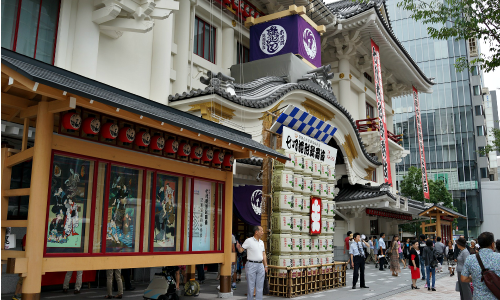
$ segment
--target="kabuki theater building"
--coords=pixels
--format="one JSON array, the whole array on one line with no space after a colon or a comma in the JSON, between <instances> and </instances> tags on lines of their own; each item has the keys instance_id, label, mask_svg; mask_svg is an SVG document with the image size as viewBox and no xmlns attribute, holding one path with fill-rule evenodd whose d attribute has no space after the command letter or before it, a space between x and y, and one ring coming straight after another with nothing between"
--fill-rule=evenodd
<instances>
[{"instance_id":1,"label":"kabuki theater building","mask_svg":"<svg viewBox=\"0 0 500 300\"><path fill-rule=\"evenodd\" d=\"M270 265L285 267L332 264L343 259L343 240L348 230L374 235L380 233L397 234L397 225L415 219L426 206L399 196L395 184L395 163L410 152L401 146L401 137L393 134L392 98L414 93L431 93L433 82L425 76L394 35L383 0L360 3L347 0L325 5L321 0L298 0L291 7L288 0L263 1L259 0L158 0L145 2L62 0L52 8L42 1L37 12L50 27L33 25L37 34L33 41L26 37L21 24L15 18L6 29L2 21L2 240L8 232L17 234L17 241L26 233L26 249L2 249L2 263L7 265L7 272L24 276L23 299L38 299L45 278L55 272L188 265L188 277L194 277L194 264L221 263L221 295L230 293L230 267L236 256L231 251L231 235L238 226L262 225ZM11 1L17 5L1 7L23 15L23 1ZM13 34L9 45L3 38L6 33Z\"/></svg>"}]
</instances>

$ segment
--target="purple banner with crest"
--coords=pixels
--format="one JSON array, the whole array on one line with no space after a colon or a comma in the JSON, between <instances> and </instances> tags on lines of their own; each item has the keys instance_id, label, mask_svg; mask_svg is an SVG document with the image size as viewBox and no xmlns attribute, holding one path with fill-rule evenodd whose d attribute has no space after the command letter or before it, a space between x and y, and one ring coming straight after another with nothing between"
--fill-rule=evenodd
<instances>
[{"instance_id":1,"label":"purple banner with crest","mask_svg":"<svg viewBox=\"0 0 500 300\"><path fill-rule=\"evenodd\" d=\"M233 187L233 197L234 211L236 214L236 216L247 224L254 226L261 226L261 216L262 194L262 186L245 185L247 186L243 186Z\"/></svg>"},{"instance_id":2,"label":"purple banner with crest","mask_svg":"<svg viewBox=\"0 0 500 300\"><path fill-rule=\"evenodd\" d=\"M317 67L321 67L321 45L320 34L308 23L300 15L294 15L255 25L250 28L250 61L258 60L288 53L299 54L305 59Z\"/></svg>"}]
</instances>

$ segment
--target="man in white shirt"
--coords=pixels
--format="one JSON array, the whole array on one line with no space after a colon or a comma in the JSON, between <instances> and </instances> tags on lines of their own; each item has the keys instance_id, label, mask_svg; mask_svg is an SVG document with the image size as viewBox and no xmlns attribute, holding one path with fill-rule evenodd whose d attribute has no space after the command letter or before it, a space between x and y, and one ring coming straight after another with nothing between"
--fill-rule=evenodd
<instances>
[{"instance_id":1,"label":"man in white shirt","mask_svg":"<svg viewBox=\"0 0 500 300\"><path fill-rule=\"evenodd\" d=\"M245 240L245 241L241 247L238 243L237 246L238 252L241 253L245 250L247 250L247 263L245 267L248 291L247 292L247 300L253 300L254 287L256 291L255 296L255 300L262 300L263 296L263 287L265 276L268 270L267 265L267 261L264 244L261 238L264 232L262 226L254 226L253 230L254 236Z\"/></svg>"},{"instance_id":2,"label":"man in white shirt","mask_svg":"<svg viewBox=\"0 0 500 300\"><path fill-rule=\"evenodd\" d=\"M385 240L384 242L385 233L381 233L380 235L379 244L379 255L385 255L386 247ZM388 263L387 262L385 256L379 259L379 270L382 271L384 270L384 265Z\"/></svg>"}]
</instances>

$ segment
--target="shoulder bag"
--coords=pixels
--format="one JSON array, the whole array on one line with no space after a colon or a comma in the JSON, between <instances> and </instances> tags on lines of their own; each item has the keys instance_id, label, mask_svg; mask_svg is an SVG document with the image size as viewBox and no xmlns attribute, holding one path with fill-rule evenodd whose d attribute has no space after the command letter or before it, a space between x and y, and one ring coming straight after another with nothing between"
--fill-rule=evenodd
<instances>
[{"instance_id":1,"label":"shoulder bag","mask_svg":"<svg viewBox=\"0 0 500 300\"><path fill-rule=\"evenodd\" d=\"M481 259L478 252L477 254L476 252L476 257L482 271L481 282L484 282L490 291L499 299L500 299L500 277L493 271L485 268Z\"/></svg>"}]
</instances>

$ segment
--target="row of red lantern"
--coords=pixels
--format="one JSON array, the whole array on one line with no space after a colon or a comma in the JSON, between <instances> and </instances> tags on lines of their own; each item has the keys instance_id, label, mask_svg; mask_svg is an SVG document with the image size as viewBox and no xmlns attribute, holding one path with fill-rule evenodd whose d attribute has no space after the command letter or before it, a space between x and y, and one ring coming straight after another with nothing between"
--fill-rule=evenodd
<instances>
[{"instance_id":1,"label":"row of red lantern","mask_svg":"<svg viewBox=\"0 0 500 300\"><path fill-rule=\"evenodd\" d=\"M242 0L224 0L224 4L232 7L232 8L237 14L242 16L245 18L252 16L252 17L256 18L260 17L260 13L249 4Z\"/></svg>"},{"instance_id":2,"label":"row of red lantern","mask_svg":"<svg viewBox=\"0 0 500 300\"><path fill-rule=\"evenodd\" d=\"M412 216L411 215L401 214L389 212L381 211L367 208L366 211L367 214L370 215L378 216L396 219L405 220L412 220Z\"/></svg>"},{"instance_id":3,"label":"row of red lantern","mask_svg":"<svg viewBox=\"0 0 500 300\"><path fill-rule=\"evenodd\" d=\"M75 112L69 112L63 115L62 124L65 129L75 131L82 127L83 132L88 135L95 135L101 133L102 137L108 140L112 140L117 139L127 145L133 143L140 147L149 147L154 150L159 151L163 150L169 154L176 154L180 157L184 158L189 157L195 160L200 160L204 162L212 162L217 165L222 165L225 167L232 167L234 160L234 155L226 154L220 150L213 150L207 147L204 148L198 145L192 146L184 141L179 142L173 138L169 138L167 141L159 134L155 134L152 138L147 131L140 131L137 135L133 128L126 126L120 129L114 122L108 122L103 125L101 130L101 121L93 115L89 115L82 123L80 115Z\"/></svg>"}]
</instances>

